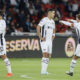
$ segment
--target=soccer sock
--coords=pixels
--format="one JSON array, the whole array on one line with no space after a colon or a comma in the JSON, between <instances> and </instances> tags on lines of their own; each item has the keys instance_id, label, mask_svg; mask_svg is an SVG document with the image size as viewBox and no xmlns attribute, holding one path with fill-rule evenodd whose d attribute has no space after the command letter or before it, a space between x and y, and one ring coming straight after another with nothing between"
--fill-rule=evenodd
<instances>
[{"instance_id":1,"label":"soccer sock","mask_svg":"<svg viewBox=\"0 0 80 80\"><path fill-rule=\"evenodd\" d=\"M72 60L71 63L70 68L70 72L73 72L74 70L74 68L76 64L76 60Z\"/></svg>"},{"instance_id":2,"label":"soccer sock","mask_svg":"<svg viewBox=\"0 0 80 80\"><path fill-rule=\"evenodd\" d=\"M41 67L42 65L41 72L42 73L43 73L47 72L48 62L49 62L49 58L44 58L43 56L42 60L42 64Z\"/></svg>"},{"instance_id":3,"label":"soccer sock","mask_svg":"<svg viewBox=\"0 0 80 80\"><path fill-rule=\"evenodd\" d=\"M4 60L4 61L8 71L8 73L12 73L11 69L11 65L9 59L7 58L5 59Z\"/></svg>"}]
</instances>

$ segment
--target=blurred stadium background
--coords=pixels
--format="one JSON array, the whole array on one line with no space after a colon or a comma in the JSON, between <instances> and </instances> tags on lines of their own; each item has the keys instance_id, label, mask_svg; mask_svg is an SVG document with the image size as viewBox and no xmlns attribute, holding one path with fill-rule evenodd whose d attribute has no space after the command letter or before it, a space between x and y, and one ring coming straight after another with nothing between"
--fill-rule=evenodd
<instances>
[{"instance_id":1,"label":"blurred stadium background","mask_svg":"<svg viewBox=\"0 0 80 80\"><path fill-rule=\"evenodd\" d=\"M5 33L11 35L12 32L16 32L19 33L20 36L20 33L25 32L36 32L36 27L39 21L42 17L46 16L46 10L50 8L55 8L56 10L56 15L55 19L56 23L57 32L65 32L67 28L67 25L66 27L62 26L59 24L58 23L59 19L61 19L65 20L67 18L75 19L75 16L78 12L79 14L80 8L80 0L57 0L59 1L55 0L0 0L0 10L3 11L4 17L5 20L6 18L7 26L7 30L6 28L7 33Z\"/></svg>"},{"instance_id":2,"label":"blurred stadium background","mask_svg":"<svg viewBox=\"0 0 80 80\"><path fill-rule=\"evenodd\" d=\"M69 69L69 66L71 58L70 59L67 57L72 57L75 50L76 44L77 42L76 33L74 29L72 29L68 26L63 25L59 24L59 19L66 20L67 18L71 19L75 19L76 14L80 13L80 0L0 0L0 11L3 12L3 17L6 21L7 26L6 29L6 47L8 58L9 56L12 64L13 76L12 78L6 78L6 80L26 80L24 79L31 80L79 80L80 78L80 76L76 74L80 73L80 71L78 71L78 69L80 65L78 64L77 68L75 71L75 76L72 78L65 75L65 71ZM36 29L37 25L40 20L41 19L46 16L46 10L50 8L55 8L56 10L56 15L54 19L56 24L56 37L54 41L53 52L52 57L54 57L54 59L51 59L51 61L49 65L49 72L51 72L51 75L47 76L41 76L40 73L40 68L41 56L42 56L38 38L36 34ZM7 73L5 71L5 68L1 69L4 65L2 61L1 60L0 70L1 80L4 80L4 75L1 74ZM66 43L66 42L71 42L68 46ZM72 46L72 50L71 48Z\"/></svg>"}]
</instances>

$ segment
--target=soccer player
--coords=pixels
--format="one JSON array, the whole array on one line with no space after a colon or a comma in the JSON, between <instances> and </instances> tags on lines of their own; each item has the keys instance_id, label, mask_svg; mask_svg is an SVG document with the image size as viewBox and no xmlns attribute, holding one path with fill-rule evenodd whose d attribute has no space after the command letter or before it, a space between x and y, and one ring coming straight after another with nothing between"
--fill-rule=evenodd
<instances>
[{"instance_id":1,"label":"soccer player","mask_svg":"<svg viewBox=\"0 0 80 80\"><path fill-rule=\"evenodd\" d=\"M76 60L77 60L79 56L80 58L80 14L76 15L76 20L68 19L68 21L62 21L62 20L59 22L64 24L75 28L77 33L78 41L77 47L72 60L71 63L70 67L70 71L66 73L69 74L67 75L73 76L73 74L74 68L76 64ZM69 23L69 21L70 21L70 22ZM72 22L74 23L71 23Z\"/></svg>"},{"instance_id":2,"label":"soccer player","mask_svg":"<svg viewBox=\"0 0 80 80\"><path fill-rule=\"evenodd\" d=\"M55 15L55 10L53 9L49 9L47 12L47 17L44 17L39 23L37 27L37 33L40 39L40 43L42 51L43 57L42 56L41 70L41 74L48 74L47 69L50 56L51 58L52 50L52 41L54 40L55 36L55 23L53 19Z\"/></svg>"},{"instance_id":3,"label":"soccer player","mask_svg":"<svg viewBox=\"0 0 80 80\"><path fill-rule=\"evenodd\" d=\"M6 45L4 36L6 31L6 23L4 19L2 17L2 13L0 13L0 55L2 59L3 59L8 71L7 75L5 76L10 77L12 76L11 65L9 60L6 55Z\"/></svg>"}]
</instances>

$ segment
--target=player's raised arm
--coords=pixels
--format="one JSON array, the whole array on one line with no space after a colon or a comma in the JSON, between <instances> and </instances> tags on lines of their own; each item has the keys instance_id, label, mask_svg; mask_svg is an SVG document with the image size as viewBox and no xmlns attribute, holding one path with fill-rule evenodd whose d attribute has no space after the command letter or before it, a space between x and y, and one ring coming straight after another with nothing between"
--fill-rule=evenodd
<instances>
[{"instance_id":1,"label":"player's raised arm","mask_svg":"<svg viewBox=\"0 0 80 80\"><path fill-rule=\"evenodd\" d=\"M65 19L70 22L76 23L78 21L71 19Z\"/></svg>"},{"instance_id":2,"label":"player's raised arm","mask_svg":"<svg viewBox=\"0 0 80 80\"><path fill-rule=\"evenodd\" d=\"M67 21L60 20L59 22L68 26L72 26L73 28L74 24L75 23L71 23Z\"/></svg>"},{"instance_id":3,"label":"player's raised arm","mask_svg":"<svg viewBox=\"0 0 80 80\"><path fill-rule=\"evenodd\" d=\"M76 23L78 21L71 19L70 20L71 22Z\"/></svg>"}]
</instances>

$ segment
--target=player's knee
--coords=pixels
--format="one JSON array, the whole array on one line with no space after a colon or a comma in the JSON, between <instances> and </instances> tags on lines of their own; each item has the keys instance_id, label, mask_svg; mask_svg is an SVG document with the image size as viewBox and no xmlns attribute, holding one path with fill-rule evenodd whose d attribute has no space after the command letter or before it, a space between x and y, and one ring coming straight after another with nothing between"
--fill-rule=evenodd
<instances>
[{"instance_id":1,"label":"player's knee","mask_svg":"<svg viewBox=\"0 0 80 80\"><path fill-rule=\"evenodd\" d=\"M48 53L46 51L44 54L43 52L43 57L48 58Z\"/></svg>"},{"instance_id":2,"label":"player's knee","mask_svg":"<svg viewBox=\"0 0 80 80\"><path fill-rule=\"evenodd\" d=\"M7 56L6 55L2 55L1 57L3 60L7 58Z\"/></svg>"},{"instance_id":3,"label":"player's knee","mask_svg":"<svg viewBox=\"0 0 80 80\"><path fill-rule=\"evenodd\" d=\"M44 54L43 52L43 57L48 58L51 56L49 54L45 52Z\"/></svg>"},{"instance_id":4,"label":"player's knee","mask_svg":"<svg viewBox=\"0 0 80 80\"><path fill-rule=\"evenodd\" d=\"M73 56L73 59L76 60L78 59L78 56L74 55L76 56Z\"/></svg>"}]
</instances>

